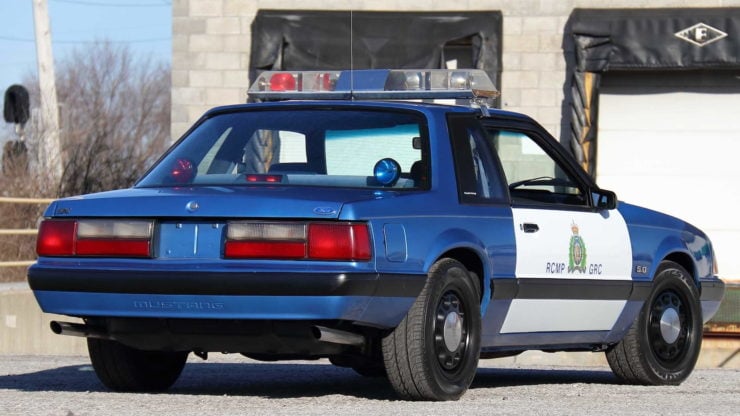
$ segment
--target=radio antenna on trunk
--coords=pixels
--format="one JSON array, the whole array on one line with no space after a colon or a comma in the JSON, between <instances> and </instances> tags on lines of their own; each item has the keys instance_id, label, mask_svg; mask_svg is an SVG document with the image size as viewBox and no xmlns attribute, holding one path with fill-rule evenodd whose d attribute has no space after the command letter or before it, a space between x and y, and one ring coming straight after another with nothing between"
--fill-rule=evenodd
<instances>
[{"instance_id":1,"label":"radio antenna on trunk","mask_svg":"<svg viewBox=\"0 0 740 416\"><path fill-rule=\"evenodd\" d=\"M351 7L350 12L350 100L354 100L354 88L353 53L353 10Z\"/></svg>"}]
</instances>

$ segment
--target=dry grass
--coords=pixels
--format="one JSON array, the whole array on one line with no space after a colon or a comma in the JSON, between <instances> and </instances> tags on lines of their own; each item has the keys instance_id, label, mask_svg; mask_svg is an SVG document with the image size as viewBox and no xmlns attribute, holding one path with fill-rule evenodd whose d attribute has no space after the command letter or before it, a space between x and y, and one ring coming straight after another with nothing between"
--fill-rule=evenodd
<instances>
[{"instance_id":1,"label":"dry grass","mask_svg":"<svg viewBox=\"0 0 740 416\"><path fill-rule=\"evenodd\" d=\"M0 196L38 198L76 195L129 187L164 150L169 141L170 111L170 70L167 64L144 57L135 57L127 47L103 41L75 51L58 63L56 88L61 112L60 155L63 171L61 180L42 177L45 168L39 162L44 160L37 145L47 136L42 130L42 123L30 122L26 124L24 133L28 144L27 160L18 142L9 142L3 150L3 167L0 173ZM0 202L0 229L36 229L40 218L46 208L44 204L21 204ZM26 261L35 259L35 235L0 235L0 261ZM26 267L0 267L0 282L25 280ZM32 109L39 106L38 80L32 78L23 83L29 87Z\"/></svg>"},{"instance_id":2,"label":"dry grass","mask_svg":"<svg viewBox=\"0 0 740 416\"><path fill-rule=\"evenodd\" d=\"M45 208L46 204L34 204L4 203L0 202L0 229L36 229ZM22 197L37 198L42 194L35 185L35 180L25 173L25 168L6 165L0 178L0 195L8 197ZM0 235L0 262L9 261L26 261L35 259L35 249L36 235ZM26 280L26 267L22 266L0 267L0 282L14 282Z\"/></svg>"}]
</instances>

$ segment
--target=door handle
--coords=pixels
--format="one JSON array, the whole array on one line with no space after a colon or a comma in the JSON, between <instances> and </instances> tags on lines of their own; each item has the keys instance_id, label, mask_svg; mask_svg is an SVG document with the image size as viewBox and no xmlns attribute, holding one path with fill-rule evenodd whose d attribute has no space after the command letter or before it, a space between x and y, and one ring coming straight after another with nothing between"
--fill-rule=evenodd
<instances>
[{"instance_id":1,"label":"door handle","mask_svg":"<svg viewBox=\"0 0 740 416\"><path fill-rule=\"evenodd\" d=\"M520 227L524 232L525 233L534 233L538 231L539 231L539 227L537 224L531 223L524 223L520 225Z\"/></svg>"}]
</instances>

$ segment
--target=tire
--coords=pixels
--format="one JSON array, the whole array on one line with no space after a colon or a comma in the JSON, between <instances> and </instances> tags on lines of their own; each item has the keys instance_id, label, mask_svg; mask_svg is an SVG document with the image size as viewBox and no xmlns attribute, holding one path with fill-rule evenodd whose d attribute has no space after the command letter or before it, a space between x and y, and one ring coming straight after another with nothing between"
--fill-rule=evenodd
<instances>
[{"instance_id":1,"label":"tire","mask_svg":"<svg viewBox=\"0 0 740 416\"><path fill-rule=\"evenodd\" d=\"M457 400L466 392L476 373L480 351L481 316L477 281L473 282L471 275L460 262L452 259L442 259L433 265L428 274L427 283L403 320L394 331L382 339L382 351L388 379L401 398L411 400Z\"/></svg>"},{"instance_id":2,"label":"tire","mask_svg":"<svg viewBox=\"0 0 740 416\"><path fill-rule=\"evenodd\" d=\"M102 383L108 388L115 391L130 392L153 392L166 390L177 380L187 360L188 352L145 351L132 348L115 341L87 338L89 355L96 374Z\"/></svg>"},{"instance_id":3,"label":"tire","mask_svg":"<svg viewBox=\"0 0 740 416\"><path fill-rule=\"evenodd\" d=\"M613 372L623 382L629 384L656 385L678 385L688 377L694 368L700 351L702 339L702 315L698 291L689 273L679 264L669 261L664 261L659 266L653 281L653 289L637 317L623 339L617 344L606 351L606 357Z\"/></svg>"}]
</instances>

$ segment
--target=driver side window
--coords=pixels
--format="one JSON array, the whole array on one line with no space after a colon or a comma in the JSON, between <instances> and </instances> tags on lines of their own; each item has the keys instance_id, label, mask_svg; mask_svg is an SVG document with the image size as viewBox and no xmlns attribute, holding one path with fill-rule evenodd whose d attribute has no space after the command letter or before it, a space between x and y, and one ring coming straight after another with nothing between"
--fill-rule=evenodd
<instances>
[{"instance_id":1,"label":"driver side window","mask_svg":"<svg viewBox=\"0 0 740 416\"><path fill-rule=\"evenodd\" d=\"M489 138L500 159L506 178L512 199L515 204L543 204L587 205L587 199L577 180L570 175L531 137L523 132L494 129L488 129Z\"/></svg>"}]
</instances>

